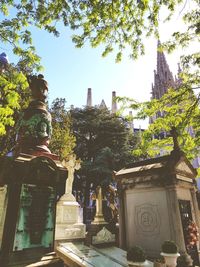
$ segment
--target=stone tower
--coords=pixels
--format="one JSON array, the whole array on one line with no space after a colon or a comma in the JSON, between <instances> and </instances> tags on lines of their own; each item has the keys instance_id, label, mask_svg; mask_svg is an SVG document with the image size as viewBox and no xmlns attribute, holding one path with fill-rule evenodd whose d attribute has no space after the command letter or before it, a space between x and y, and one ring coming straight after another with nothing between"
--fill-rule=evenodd
<instances>
[{"instance_id":1,"label":"stone tower","mask_svg":"<svg viewBox=\"0 0 200 267\"><path fill-rule=\"evenodd\" d=\"M88 88L87 99L86 107L87 106L88 107L92 107L92 89L90 88Z\"/></svg>"},{"instance_id":2,"label":"stone tower","mask_svg":"<svg viewBox=\"0 0 200 267\"><path fill-rule=\"evenodd\" d=\"M114 90L112 93L112 106L111 111L112 113L116 113L117 111L117 106L116 97L116 93Z\"/></svg>"}]
</instances>

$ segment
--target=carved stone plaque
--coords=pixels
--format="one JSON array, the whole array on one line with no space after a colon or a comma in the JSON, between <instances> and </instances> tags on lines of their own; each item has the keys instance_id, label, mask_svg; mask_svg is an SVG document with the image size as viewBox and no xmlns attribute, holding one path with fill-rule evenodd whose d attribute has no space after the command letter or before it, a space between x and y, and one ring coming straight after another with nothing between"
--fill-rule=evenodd
<instances>
[{"instance_id":1,"label":"carved stone plaque","mask_svg":"<svg viewBox=\"0 0 200 267\"><path fill-rule=\"evenodd\" d=\"M143 235L147 235L151 236L156 235L160 233L160 227L161 223L160 218L158 207L157 205L154 205L146 203L141 205L135 206L135 225L137 230L136 232Z\"/></svg>"},{"instance_id":2,"label":"carved stone plaque","mask_svg":"<svg viewBox=\"0 0 200 267\"><path fill-rule=\"evenodd\" d=\"M103 227L101 231L98 232L96 236L93 236L92 241L93 244L99 244L108 243L115 242L115 234L113 234L108 230L104 227Z\"/></svg>"}]
</instances>

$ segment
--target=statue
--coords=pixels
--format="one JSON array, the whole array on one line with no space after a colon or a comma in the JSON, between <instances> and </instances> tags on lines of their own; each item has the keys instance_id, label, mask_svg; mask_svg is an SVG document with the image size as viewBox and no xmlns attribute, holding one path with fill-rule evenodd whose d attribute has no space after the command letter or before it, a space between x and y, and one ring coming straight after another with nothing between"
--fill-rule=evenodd
<instances>
[{"instance_id":1,"label":"statue","mask_svg":"<svg viewBox=\"0 0 200 267\"><path fill-rule=\"evenodd\" d=\"M48 84L46 80L44 80L44 76L41 74L37 75L39 76L33 75L31 75L27 77L30 89L31 89L33 99L37 101L45 102L46 98L47 98L48 88Z\"/></svg>"},{"instance_id":2,"label":"statue","mask_svg":"<svg viewBox=\"0 0 200 267\"><path fill-rule=\"evenodd\" d=\"M81 162L80 159L76 159L76 155L75 154L71 154L68 161L64 160L62 161L62 165L67 168L68 172L68 177L66 182L65 193L66 194L72 194L72 187L74 179L74 174L75 170L79 170L81 166Z\"/></svg>"},{"instance_id":3,"label":"statue","mask_svg":"<svg viewBox=\"0 0 200 267\"><path fill-rule=\"evenodd\" d=\"M38 76L32 75L27 77L32 96L33 100L30 103L27 109L22 112L17 123L17 145L15 149L16 153L22 153L42 155L45 153L52 155L48 147L52 132L51 120L51 116L46 107L45 101L47 97L48 89L48 84L43 75L39 74Z\"/></svg>"}]
</instances>

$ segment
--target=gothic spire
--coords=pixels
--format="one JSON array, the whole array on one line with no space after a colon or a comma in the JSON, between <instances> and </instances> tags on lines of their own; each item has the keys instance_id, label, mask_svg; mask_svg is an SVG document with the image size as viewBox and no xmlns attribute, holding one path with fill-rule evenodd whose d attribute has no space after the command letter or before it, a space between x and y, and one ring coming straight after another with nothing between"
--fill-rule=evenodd
<instances>
[{"instance_id":1,"label":"gothic spire","mask_svg":"<svg viewBox=\"0 0 200 267\"><path fill-rule=\"evenodd\" d=\"M160 40L158 40L157 49L157 68L154 72L154 84L152 88L152 98L156 98L158 99L162 97L167 91L169 87L174 87L175 85L174 79L172 73L169 68L169 66L167 62L163 51L160 51L160 44L161 46Z\"/></svg>"}]
</instances>

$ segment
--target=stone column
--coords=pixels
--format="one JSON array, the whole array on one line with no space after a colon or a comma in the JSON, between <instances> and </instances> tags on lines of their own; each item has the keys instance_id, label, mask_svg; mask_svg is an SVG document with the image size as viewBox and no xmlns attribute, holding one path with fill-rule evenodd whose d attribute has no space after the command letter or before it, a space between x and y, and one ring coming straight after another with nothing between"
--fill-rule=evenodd
<instances>
[{"instance_id":1,"label":"stone column","mask_svg":"<svg viewBox=\"0 0 200 267\"><path fill-rule=\"evenodd\" d=\"M179 207L178 199L176 190L177 190L175 185L171 186L166 187L167 191L167 197L168 207L168 211L170 211L170 217L169 215L170 223L170 228L171 234L170 239L175 241L175 242L178 246L180 251L183 252L185 252L186 251L184 238L182 225Z\"/></svg>"},{"instance_id":2,"label":"stone column","mask_svg":"<svg viewBox=\"0 0 200 267\"><path fill-rule=\"evenodd\" d=\"M117 112L117 108L116 97L116 93L114 90L112 93L112 111L111 109L112 113L116 113Z\"/></svg>"}]
</instances>

